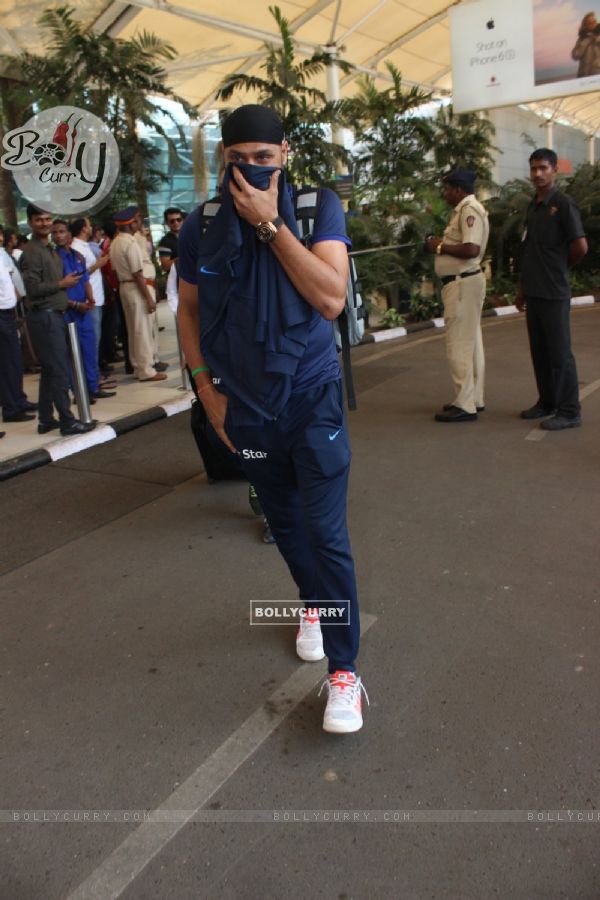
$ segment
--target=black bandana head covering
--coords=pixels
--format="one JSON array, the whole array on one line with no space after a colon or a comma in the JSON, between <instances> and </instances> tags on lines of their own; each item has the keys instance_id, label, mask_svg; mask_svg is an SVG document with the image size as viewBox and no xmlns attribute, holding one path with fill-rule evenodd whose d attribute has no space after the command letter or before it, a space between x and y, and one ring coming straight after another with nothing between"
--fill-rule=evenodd
<instances>
[{"instance_id":1,"label":"black bandana head covering","mask_svg":"<svg viewBox=\"0 0 600 900\"><path fill-rule=\"evenodd\" d=\"M223 124L222 129L223 144L225 148L242 143L263 143L281 145L284 139L284 131L283 124L277 113L267 107L255 104L247 104L238 108L229 115Z\"/></svg>"}]
</instances>

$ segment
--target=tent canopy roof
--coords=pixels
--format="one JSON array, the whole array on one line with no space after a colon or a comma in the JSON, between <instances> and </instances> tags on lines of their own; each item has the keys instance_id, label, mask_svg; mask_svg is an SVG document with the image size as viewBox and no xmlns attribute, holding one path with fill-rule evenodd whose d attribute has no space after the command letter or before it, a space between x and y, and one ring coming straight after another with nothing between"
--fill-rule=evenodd
<instances>
[{"instance_id":1,"label":"tent canopy roof","mask_svg":"<svg viewBox=\"0 0 600 900\"><path fill-rule=\"evenodd\" d=\"M288 20L300 53L310 56L314 50L334 44L341 57L357 67L352 75L341 78L341 96L349 96L356 91L355 79L362 73L371 73L382 88L390 78L383 62L390 61L401 71L405 85L419 84L439 97L452 97L452 80L448 10L456 4L443 0L279 0L278 5ZM218 106L214 94L223 77L235 71L259 75L266 44L281 42L266 0L228 5L219 0L100 0L71 0L80 21L90 28L126 39L143 30L153 32L176 47L179 57L167 66L171 87L202 111ZM35 23L44 10L65 4L66 0L1 0L0 53L16 54L22 50L42 52L44 35ZM591 135L600 131L600 101L596 92L530 105L535 111L571 124ZM325 91L325 79L315 85Z\"/></svg>"}]
</instances>

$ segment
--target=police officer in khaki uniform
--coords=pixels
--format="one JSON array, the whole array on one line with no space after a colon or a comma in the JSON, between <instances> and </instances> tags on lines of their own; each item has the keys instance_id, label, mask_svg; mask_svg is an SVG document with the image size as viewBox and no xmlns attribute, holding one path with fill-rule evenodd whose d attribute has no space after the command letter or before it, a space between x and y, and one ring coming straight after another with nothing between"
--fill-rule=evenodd
<instances>
[{"instance_id":1,"label":"police officer in khaki uniform","mask_svg":"<svg viewBox=\"0 0 600 900\"><path fill-rule=\"evenodd\" d=\"M135 376L141 381L164 381L167 376L163 373L154 370L154 356L155 350L153 329L156 309L155 288L155 271L148 254L143 255L139 242L135 240L134 236L137 207L131 206L113 216L118 232L111 244L110 251L111 264L119 280L119 289L126 320L129 343L129 353Z\"/></svg>"},{"instance_id":2,"label":"police officer in khaki uniform","mask_svg":"<svg viewBox=\"0 0 600 900\"><path fill-rule=\"evenodd\" d=\"M454 402L445 405L435 417L438 422L461 422L475 420L484 408L484 355L480 321L486 287L485 278L481 266L489 235L489 226L486 210L474 195L475 174L469 170L458 168L443 177L442 195L453 210L442 238L429 237L426 242L427 251L436 254L435 271L442 284L448 362L456 391Z\"/></svg>"},{"instance_id":3,"label":"police officer in khaki uniform","mask_svg":"<svg viewBox=\"0 0 600 900\"><path fill-rule=\"evenodd\" d=\"M138 242L142 256L144 272L152 271L151 282L155 286L156 282L155 280L156 274L152 257L152 246L149 231L138 209L133 225L133 233L134 239ZM152 322L154 353L154 369L159 372L165 371L168 367L168 363L161 361L159 355L158 337L160 329L156 312L152 315Z\"/></svg>"}]
</instances>

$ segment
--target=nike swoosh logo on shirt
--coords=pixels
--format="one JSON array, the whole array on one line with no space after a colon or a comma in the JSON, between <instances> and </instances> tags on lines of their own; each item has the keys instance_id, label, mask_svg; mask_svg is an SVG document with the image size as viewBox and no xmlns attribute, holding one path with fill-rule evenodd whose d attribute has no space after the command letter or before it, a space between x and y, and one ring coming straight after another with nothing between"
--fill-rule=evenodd
<instances>
[{"instance_id":1,"label":"nike swoosh logo on shirt","mask_svg":"<svg viewBox=\"0 0 600 900\"><path fill-rule=\"evenodd\" d=\"M203 264L200 269L201 274L210 275L219 275L220 273L214 271L208 270Z\"/></svg>"},{"instance_id":2,"label":"nike swoosh logo on shirt","mask_svg":"<svg viewBox=\"0 0 600 900\"><path fill-rule=\"evenodd\" d=\"M329 434L328 436L330 441L333 441L337 437L341 430L341 428L332 434Z\"/></svg>"}]
</instances>

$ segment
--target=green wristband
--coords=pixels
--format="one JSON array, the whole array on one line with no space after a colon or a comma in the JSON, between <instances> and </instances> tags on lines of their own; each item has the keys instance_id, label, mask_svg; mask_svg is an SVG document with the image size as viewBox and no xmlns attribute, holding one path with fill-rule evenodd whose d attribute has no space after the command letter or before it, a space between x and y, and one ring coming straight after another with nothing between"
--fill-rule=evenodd
<instances>
[{"instance_id":1,"label":"green wristband","mask_svg":"<svg viewBox=\"0 0 600 900\"><path fill-rule=\"evenodd\" d=\"M196 368L191 371L191 376L194 377L201 372L208 372L210 371L209 367L203 366L201 366Z\"/></svg>"}]
</instances>

